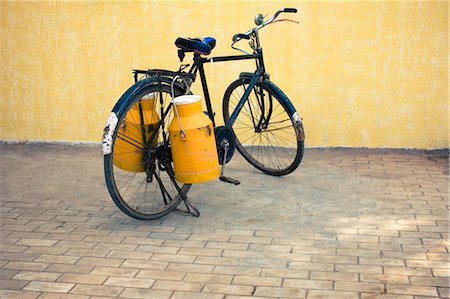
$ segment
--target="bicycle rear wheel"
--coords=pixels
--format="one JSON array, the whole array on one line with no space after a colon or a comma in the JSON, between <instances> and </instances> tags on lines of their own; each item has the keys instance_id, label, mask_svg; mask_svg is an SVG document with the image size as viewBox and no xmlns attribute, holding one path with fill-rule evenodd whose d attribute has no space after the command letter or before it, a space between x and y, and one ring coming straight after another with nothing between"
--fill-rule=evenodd
<instances>
[{"instance_id":1,"label":"bicycle rear wheel","mask_svg":"<svg viewBox=\"0 0 450 299\"><path fill-rule=\"evenodd\" d=\"M150 79L143 82L138 82L127 91L113 110L117 112L117 123L115 131L112 137L111 153L104 156L104 173L109 193L117 207L126 214L136 219L143 220L152 220L163 216L176 208L182 199L181 194L186 195L190 188L190 184L179 185L175 180L170 149L168 128L172 115L172 109L167 109L171 99L171 92L169 86ZM175 90L175 95L181 95L183 91L179 88Z\"/></svg>"},{"instance_id":2,"label":"bicycle rear wheel","mask_svg":"<svg viewBox=\"0 0 450 299\"><path fill-rule=\"evenodd\" d=\"M303 128L296 122L296 111L285 95L272 82L264 81L256 84L248 97L233 126L233 130L236 136L238 150L247 161L255 167L265 173L276 176L289 174L297 168L302 160L304 151ZM242 78L233 82L226 90L223 101L223 113L225 124L229 119L235 108L247 89L250 82L249 78Z\"/></svg>"}]
</instances>

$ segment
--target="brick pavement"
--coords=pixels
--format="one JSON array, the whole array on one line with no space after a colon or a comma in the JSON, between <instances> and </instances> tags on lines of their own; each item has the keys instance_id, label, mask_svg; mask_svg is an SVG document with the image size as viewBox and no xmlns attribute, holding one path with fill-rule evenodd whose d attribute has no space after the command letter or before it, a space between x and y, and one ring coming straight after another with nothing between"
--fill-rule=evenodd
<instances>
[{"instance_id":1,"label":"brick pavement","mask_svg":"<svg viewBox=\"0 0 450 299\"><path fill-rule=\"evenodd\" d=\"M241 298L400 298L449 298L448 154L441 152L350 150L308 150L300 169L290 176L278 178L262 175L237 156L228 166L227 175L238 177L243 183L239 186L232 186L216 181L192 186L189 196L202 213L199 219L172 213L160 220L149 222L138 222L121 213L110 200L103 182L102 159L98 148L54 145L14 145L0 144L0 217L0 298L196 298Z\"/></svg>"}]
</instances>

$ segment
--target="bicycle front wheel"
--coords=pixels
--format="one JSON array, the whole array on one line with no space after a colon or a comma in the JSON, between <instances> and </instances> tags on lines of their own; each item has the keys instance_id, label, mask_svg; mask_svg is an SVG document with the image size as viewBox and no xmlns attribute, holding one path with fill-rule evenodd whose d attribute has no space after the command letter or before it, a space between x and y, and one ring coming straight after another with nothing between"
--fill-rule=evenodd
<instances>
[{"instance_id":1,"label":"bicycle front wheel","mask_svg":"<svg viewBox=\"0 0 450 299\"><path fill-rule=\"evenodd\" d=\"M303 132L294 121L296 111L285 95L272 82L264 81L255 85L242 109L238 115L233 126L233 130L236 136L237 148L244 158L253 166L267 174L278 176L289 174L298 167L303 157L304 149ZM233 82L226 90L223 101L223 113L225 124L228 120L247 89L250 82L249 78L242 78Z\"/></svg>"},{"instance_id":2,"label":"bicycle front wheel","mask_svg":"<svg viewBox=\"0 0 450 299\"><path fill-rule=\"evenodd\" d=\"M112 136L111 153L104 156L104 170L107 187L116 206L126 214L136 219L143 220L151 220L161 217L176 208L182 199L181 194L186 195L190 188L190 184L181 185L175 181L173 166L170 150L168 127L172 116L172 109L167 109L171 99L171 91L168 85L149 79L138 82L127 91L112 111L117 117L117 123L115 131ZM183 91L175 88L176 95L181 95Z\"/></svg>"}]
</instances>

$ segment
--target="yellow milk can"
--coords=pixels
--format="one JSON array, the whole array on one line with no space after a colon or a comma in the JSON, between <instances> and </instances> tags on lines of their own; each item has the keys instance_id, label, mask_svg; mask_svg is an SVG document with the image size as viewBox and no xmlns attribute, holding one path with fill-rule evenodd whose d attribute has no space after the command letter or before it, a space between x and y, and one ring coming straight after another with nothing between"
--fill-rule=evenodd
<instances>
[{"instance_id":1,"label":"yellow milk can","mask_svg":"<svg viewBox=\"0 0 450 299\"><path fill-rule=\"evenodd\" d=\"M140 106L142 110L142 117L146 134L146 141L150 140L153 133L153 130L160 119L158 114L155 109L155 104L156 93L151 93L141 98L141 100L136 102L127 113L125 118L119 126L118 135L121 138L117 138L114 147L114 156L113 161L114 165L124 170L132 172L144 172L145 168L142 161L143 155L144 142L142 132ZM155 146L157 143L158 136L155 136L154 141Z\"/></svg>"},{"instance_id":2,"label":"yellow milk can","mask_svg":"<svg viewBox=\"0 0 450 299\"><path fill-rule=\"evenodd\" d=\"M174 106L174 117L169 127L169 133L176 180L183 183L195 183L204 182L219 177L220 173L220 167L218 161L218 157L212 122L203 112L200 100L200 96L192 95L185 95L173 98Z\"/></svg>"}]
</instances>

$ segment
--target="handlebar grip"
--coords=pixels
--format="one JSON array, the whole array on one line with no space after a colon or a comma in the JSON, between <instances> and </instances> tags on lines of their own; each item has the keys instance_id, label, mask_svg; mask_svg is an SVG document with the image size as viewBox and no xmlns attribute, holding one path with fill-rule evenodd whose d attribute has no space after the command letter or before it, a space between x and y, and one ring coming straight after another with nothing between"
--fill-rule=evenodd
<instances>
[{"instance_id":1,"label":"handlebar grip","mask_svg":"<svg viewBox=\"0 0 450 299\"><path fill-rule=\"evenodd\" d=\"M297 13L297 9L295 8L285 8L284 7L283 12L288 13Z\"/></svg>"},{"instance_id":2,"label":"handlebar grip","mask_svg":"<svg viewBox=\"0 0 450 299\"><path fill-rule=\"evenodd\" d=\"M248 39L246 40L250 39L249 35L238 33L239 34L235 34L232 39L234 43L235 42L236 42L240 40L241 39Z\"/></svg>"}]
</instances>

